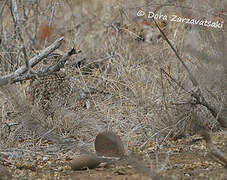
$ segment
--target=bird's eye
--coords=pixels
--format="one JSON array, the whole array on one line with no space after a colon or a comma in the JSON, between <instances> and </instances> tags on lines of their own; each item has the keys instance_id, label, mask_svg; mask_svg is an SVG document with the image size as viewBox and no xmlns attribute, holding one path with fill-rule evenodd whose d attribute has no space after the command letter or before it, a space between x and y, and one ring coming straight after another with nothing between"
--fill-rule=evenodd
<instances>
[{"instance_id":1,"label":"bird's eye","mask_svg":"<svg viewBox=\"0 0 227 180\"><path fill-rule=\"evenodd\" d=\"M161 35L158 35L157 39L159 40L161 37Z\"/></svg>"}]
</instances>

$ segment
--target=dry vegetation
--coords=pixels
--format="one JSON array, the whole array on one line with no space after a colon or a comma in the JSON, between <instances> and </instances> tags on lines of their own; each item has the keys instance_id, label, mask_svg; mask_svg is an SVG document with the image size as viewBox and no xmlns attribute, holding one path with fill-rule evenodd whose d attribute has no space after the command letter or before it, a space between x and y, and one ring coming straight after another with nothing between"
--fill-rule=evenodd
<instances>
[{"instance_id":1,"label":"dry vegetation","mask_svg":"<svg viewBox=\"0 0 227 180\"><path fill-rule=\"evenodd\" d=\"M12 83L0 87L0 162L9 166L14 175L20 179L24 177L28 178L37 166L41 167L44 154L53 165L53 172L50 165L46 166L47 170L35 174L42 179L51 179L55 178L66 179L72 174L68 169L55 169L68 163L61 160L85 151L94 151L93 143L96 135L104 130L111 130L115 132L122 138L126 151L130 154L136 153L153 162L151 169L155 166L158 172L162 172L164 176L179 179L187 177L181 168L185 168L186 174L190 171L187 167L177 167L179 157L167 155L169 151L174 153L183 147L183 152L186 145L182 145L181 138L190 138L201 130L213 132L218 132L227 127L226 112L226 87L227 65L226 61L227 33L227 4L221 0L208 0L202 1L199 8L196 0L191 2L176 0L161 2L172 5L166 6L161 6L159 1L146 0L138 2L134 0L64 0L49 0L15 1L18 7L17 11L18 19L14 17L10 9L12 1L0 1L0 81L24 65L24 70L20 78L13 76ZM156 20L163 31L198 83L196 88L190 76L151 19L135 16L139 9L146 11L156 11L169 17L173 14L183 17L223 21L223 29L160 20ZM65 40L59 40L59 47L31 69L26 62L61 37ZM59 71L48 73L38 77L40 72L53 66L67 54L66 62ZM116 171L129 179L140 179L145 178L128 169L121 168ZM214 178L220 179L225 178L224 171L219 165L208 163L207 168L215 168ZM192 95L198 87L206 102L213 108L209 109ZM223 152L226 148L226 135L222 135L223 139L216 138ZM81 179L102 178L93 172L87 176L83 173L79 174ZM160 151L166 158L160 158L163 162L155 161L153 152ZM32 165L18 165L17 160L25 157L27 162L32 161ZM182 155L190 162L194 155L189 153L187 147ZM194 162L210 160L208 155L195 158ZM198 146L191 148L195 152L205 150L204 144L199 142L202 148ZM146 41L146 34L153 32L152 40ZM112 169L102 172L106 178L111 173ZM78 52L70 53L73 47ZM144 23L150 27L144 29ZM191 178L197 178L196 172ZM121 179L117 175L111 178ZM211 109L219 115L216 117ZM174 167L180 168L174 172ZM197 8L184 8L181 6Z\"/></svg>"}]
</instances>

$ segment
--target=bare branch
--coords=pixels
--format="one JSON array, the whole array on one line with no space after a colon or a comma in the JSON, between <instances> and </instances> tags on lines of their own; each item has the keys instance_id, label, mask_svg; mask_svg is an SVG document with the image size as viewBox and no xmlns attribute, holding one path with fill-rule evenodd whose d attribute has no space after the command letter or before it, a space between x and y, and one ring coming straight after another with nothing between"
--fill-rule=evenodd
<instances>
[{"instance_id":1,"label":"bare branch","mask_svg":"<svg viewBox=\"0 0 227 180\"><path fill-rule=\"evenodd\" d=\"M198 82L197 81L192 74L189 69L179 55L176 50L173 46L172 44L168 39L165 34L161 29L155 20L156 19L153 19L156 25L156 26L159 30L163 36L164 38L167 42L175 54L178 59L182 64L186 70L189 75L189 77L194 86L196 87L198 86Z\"/></svg>"},{"instance_id":2,"label":"bare branch","mask_svg":"<svg viewBox=\"0 0 227 180\"><path fill-rule=\"evenodd\" d=\"M187 93L191 93L183 87L178 81L177 83L177 80L171 76L162 68L161 69L161 73L163 73L167 76L175 83Z\"/></svg>"},{"instance_id":3,"label":"bare branch","mask_svg":"<svg viewBox=\"0 0 227 180\"><path fill-rule=\"evenodd\" d=\"M23 76L19 76L13 79L12 82L13 83L25 80L32 79L36 78L36 76L41 77L47 76L48 75L54 72L58 71L62 68L63 68L66 62L72 55L80 53L82 51L76 51L73 47L72 49L63 55L57 63L57 64L48 67L42 71L40 71L35 74L26 74L28 73L21 75Z\"/></svg>"},{"instance_id":4,"label":"bare branch","mask_svg":"<svg viewBox=\"0 0 227 180\"><path fill-rule=\"evenodd\" d=\"M62 37L60 38L59 38L53 43L48 47L43 50L36 56L29 60L29 64L32 68L33 67L40 62L52 52L58 48L61 44L64 38ZM0 86L6 85L6 84L14 82L14 79L18 78L20 76L24 73L27 71L25 70L27 70L25 65L23 65L14 72L0 78Z\"/></svg>"},{"instance_id":5,"label":"bare branch","mask_svg":"<svg viewBox=\"0 0 227 180\"><path fill-rule=\"evenodd\" d=\"M26 66L26 71L31 71L31 67L30 67L28 59L27 54L25 47L24 38L23 40L22 34L20 22L20 18L19 16L17 4L16 0L11 0L11 14L12 14L15 27L15 31L20 41L22 47L21 48L24 55L24 59Z\"/></svg>"},{"instance_id":6,"label":"bare branch","mask_svg":"<svg viewBox=\"0 0 227 180\"><path fill-rule=\"evenodd\" d=\"M76 51L73 47L71 50L64 54L58 62L53 66L48 67L43 73L51 73L55 71L59 71L64 65L66 62L70 57L71 56L75 54L77 54L81 52L80 50Z\"/></svg>"},{"instance_id":7,"label":"bare branch","mask_svg":"<svg viewBox=\"0 0 227 180\"><path fill-rule=\"evenodd\" d=\"M218 110L214 107L208 103L207 102L203 95L199 86L199 84L196 79L192 74L189 69L179 55L176 50L173 46L172 44L166 36L164 32L161 29L157 23L153 17L153 21L155 22L156 26L159 30L163 36L166 41L169 45L175 54L178 59L182 64L186 70L189 75L189 77L192 83L195 88L196 89L191 91L191 96L195 98L197 104L200 104L204 106L210 111L214 118L217 118L217 120L223 128L227 128L227 122L226 117L219 116L218 114Z\"/></svg>"}]
</instances>

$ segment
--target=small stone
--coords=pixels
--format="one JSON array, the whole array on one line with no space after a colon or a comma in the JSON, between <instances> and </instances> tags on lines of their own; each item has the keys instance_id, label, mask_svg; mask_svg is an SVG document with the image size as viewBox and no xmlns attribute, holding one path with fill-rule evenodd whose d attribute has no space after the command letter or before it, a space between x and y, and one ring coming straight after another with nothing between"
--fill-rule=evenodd
<instances>
[{"instance_id":1,"label":"small stone","mask_svg":"<svg viewBox=\"0 0 227 180\"><path fill-rule=\"evenodd\" d=\"M96 137L95 142L95 146L96 154L99 156L116 157L121 157L125 155L124 147L122 142L119 136L114 133L110 131L104 131L106 132L99 133Z\"/></svg>"},{"instance_id":2,"label":"small stone","mask_svg":"<svg viewBox=\"0 0 227 180\"><path fill-rule=\"evenodd\" d=\"M95 168L101 163L99 159L96 155L83 155L79 156L79 157L75 159L70 162L70 167L71 165L72 170L83 170L87 168L91 169Z\"/></svg>"}]
</instances>

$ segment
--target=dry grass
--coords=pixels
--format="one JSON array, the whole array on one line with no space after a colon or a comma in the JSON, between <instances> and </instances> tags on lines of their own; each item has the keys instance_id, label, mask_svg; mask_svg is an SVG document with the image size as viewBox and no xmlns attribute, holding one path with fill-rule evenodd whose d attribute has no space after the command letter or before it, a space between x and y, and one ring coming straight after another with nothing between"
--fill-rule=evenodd
<instances>
[{"instance_id":1,"label":"dry grass","mask_svg":"<svg viewBox=\"0 0 227 180\"><path fill-rule=\"evenodd\" d=\"M58 107L56 104L54 115L45 119L42 123L63 136L75 138L81 146L91 147L94 138L97 133L106 129L110 129L122 136L127 148L136 147L140 149L145 148L149 142L156 140L159 144L170 137L194 134L190 121L197 119L203 119L211 128L216 127L216 121L205 108L191 105L187 102L191 99L190 94L181 88L162 72L161 68L165 71L187 90L191 90L192 86L182 65L178 63L173 53L163 38L157 43L152 44L136 40L140 30L134 32L134 18L132 14L136 10L128 8L130 3L132 8L136 3L118 0L100 1L74 1L66 0L64 1L37 1L24 1L24 7L20 7L21 12L25 11L27 16L24 22L23 33L25 40L27 52L30 58L35 55L35 51L47 46L58 36L65 36L65 44L59 49L64 52L73 46L82 50L82 54L72 58L65 68L66 78L73 92L65 94L70 101L71 110L68 105ZM200 81L208 98L212 104L218 107L223 105L223 89L220 76L212 81L208 78L210 66L215 74L222 74L224 68L217 62L215 66L187 54L184 47L185 39L189 36L189 32L183 24L168 22L166 33L168 37L177 49L180 55L184 58L187 65ZM14 37L13 26L8 7L3 10L4 19L1 23L1 34L2 44L0 52L1 75L11 72L24 62L19 43ZM30 140L22 132L19 137L18 132L23 130L23 126L13 126L11 134L0 141L0 148L20 145ZM1 99L1 130L8 129L4 124L17 122L17 119L9 117L8 113L13 111L13 106L5 99ZM113 23L128 24L128 30L123 33L114 28ZM82 59L86 59L87 64L79 70L76 65ZM204 37L199 45L206 45L206 49L213 49L204 41ZM215 95L211 97L206 88L207 88ZM86 94L85 98L80 95L81 90ZM83 106L77 107L77 102L82 102ZM175 8L175 12L181 14L180 10ZM20 136L23 136L24 142L20 142ZM164 8L163 12L167 12L168 8ZM5 132L1 131L1 135L5 136ZM91 92L93 87L97 92ZM219 50L215 49L214 54ZM211 85L213 89L206 85Z\"/></svg>"}]
</instances>

